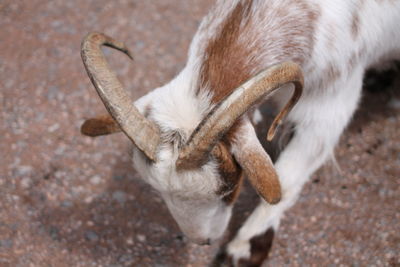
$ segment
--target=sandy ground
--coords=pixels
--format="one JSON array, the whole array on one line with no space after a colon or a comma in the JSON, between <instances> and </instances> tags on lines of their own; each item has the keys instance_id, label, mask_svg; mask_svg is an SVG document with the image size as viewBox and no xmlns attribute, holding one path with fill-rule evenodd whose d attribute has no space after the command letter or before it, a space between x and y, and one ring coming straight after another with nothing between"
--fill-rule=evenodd
<instances>
[{"instance_id":1,"label":"sandy ground","mask_svg":"<svg viewBox=\"0 0 400 267\"><path fill-rule=\"evenodd\" d=\"M107 49L106 54L132 97L136 98L171 79L184 65L187 48L200 19L211 5L212 0L171 0L155 1L121 0L54 1L26 0L16 1L2 0L0 7L0 266L207 266L218 251L218 244L208 247L201 247L190 243L182 235L158 195L147 185L142 182L131 165L128 140L121 134L93 139L79 135L79 128L84 119L105 111L86 75L80 59L80 41L88 31L101 31L126 42L136 56L133 63L119 53ZM332 165L325 166L315 174L305 188L298 202L287 214L274 242L267 266L400 266L400 238L400 111L390 106L393 91L382 91L379 84L377 91L367 91L353 122L342 138L336 153L339 170ZM246 186L235 212L244 218L256 204L256 195Z\"/></svg>"}]
</instances>

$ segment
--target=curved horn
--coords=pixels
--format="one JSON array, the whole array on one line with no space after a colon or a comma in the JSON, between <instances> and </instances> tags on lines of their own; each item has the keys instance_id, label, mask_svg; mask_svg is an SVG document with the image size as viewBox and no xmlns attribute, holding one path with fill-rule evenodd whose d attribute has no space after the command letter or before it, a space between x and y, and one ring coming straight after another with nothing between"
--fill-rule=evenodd
<instances>
[{"instance_id":1,"label":"curved horn","mask_svg":"<svg viewBox=\"0 0 400 267\"><path fill-rule=\"evenodd\" d=\"M298 101L302 93L303 83L303 77L302 72L299 66L292 62L284 62L273 66L261 72L240 86L231 94L217 105L203 120L197 127L192 134L187 143L182 149L176 163L177 169L191 169L200 166L206 162L210 152L215 145L237 120L241 116L255 104L282 86L288 83L292 83L296 86L294 92L290 100L273 121L268 133L268 141L273 138L276 130L283 120Z\"/></svg>"},{"instance_id":2,"label":"curved horn","mask_svg":"<svg viewBox=\"0 0 400 267\"><path fill-rule=\"evenodd\" d=\"M123 43L118 42L103 34L99 33L90 33L84 39L81 46L81 54L84 65L89 76L99 96L110 114L120 126L122 130L135 145L150 159L156 161L156 152L160 138L159 131L156 125L145 118L133 104L133 102L123 88L115 74L109 67L101 50L102 45L111 47L123 52L132 59L132 57L130 53Z\"/></svg>"}]
</instances>

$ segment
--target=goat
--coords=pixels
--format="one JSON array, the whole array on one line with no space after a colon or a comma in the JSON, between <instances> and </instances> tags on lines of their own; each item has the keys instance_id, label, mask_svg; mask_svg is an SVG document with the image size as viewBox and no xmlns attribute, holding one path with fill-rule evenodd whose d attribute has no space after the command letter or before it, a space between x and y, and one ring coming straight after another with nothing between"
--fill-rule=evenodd
<instances>
[{"instance_id":1,"label":"goat","mask_svg":"<svg viewBox=\"0 0 400 267\"><path fill-rule=\"evenodd\" d=\"M114 74L110 70L99 48L103 45L113 47L132 57L124 45L100 33L90 33L82 42L82 57L88 74L111 116L105 116L87 120L80 129L85 135L94 136L123 131L134 144L133 161L137 172L159 192L182 231L192 240L200 244L207 244L221 237L226 228L244 175L262 198L260 203L227 246L227 253L236 265L246 260L252 261L250 239L271 230L276 231L283 213L293 205L306 181L333 153L333 149L355 110L360 98L365 69L393 60L400 59L400 1L390 0L236 0L228 1L218 0L216 5L202 21L190 47L187 64L173 80L132 103ZM268 133L268 140L272 139L276 129L284 120L295 125L293 136L274 164L261 145L251 120L258 107L266 98L272 98L281 108Z\"/></svg>"}]
</instances>

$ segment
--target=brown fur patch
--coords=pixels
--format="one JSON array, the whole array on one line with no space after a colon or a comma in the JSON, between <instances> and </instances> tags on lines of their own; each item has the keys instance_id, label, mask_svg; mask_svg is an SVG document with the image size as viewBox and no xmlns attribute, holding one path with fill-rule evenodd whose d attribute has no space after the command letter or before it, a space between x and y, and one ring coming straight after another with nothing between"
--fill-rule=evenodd
<instances>
[{"instance_id":1,"label":"brown fur patch","mask_svg":"<svg viewBox=\"0 0 400 267\"><path fill-rule=\"evenodd\" d=\"M120 127L110 115L102 115L95 118L87 119L81 127L81 133L85 135L95 137L95 136L106 135L119 132L122 131Z\"/></svg>"},{"instance_id":2,"label":"brown fur patch","mask_svg":"<svg viewBox=\"0 0 400 267\"><path fill-rule=\"evenodd\" d=\"M213 157L217 160L218 164L218 170L223 184L222 185L217 193L219 195L223 195L223 201L227 203L228 205L233 203L237 198L240 192L242 182L243 178L242 170L236 161L232 156L227 146L221 142L215 146L212 152Z\"/></svg>"},{"instance_id":3,"label":"brown fur patch","mask_svg":"<svg viewBox=\"0 0 400 267\"><path fill-rule=\"evenodd\" d=\"M264 3L254 15L259 16L271 16L269 23L267 18L252 18L254 1L244 0L239 2L218 28L216 36L209 40L204 52L203 64L200 69L200 79L199 90L211 90L213 94L212 103L218 103L239 86L254 75L268 66L287 60L291 60L301 65L311 52L313 47L313 34L316 21L319 16L319 9L303 1L296 1L293 8L294 16L284 3L274 9L270 9ZM263 34L272 36L269 40L258 37ZM271 25L264 30L260 29L265 26L256 23L267 23Z\"/></svg>"},{"instance_id":4,"label":"brown fur patch","mask_svg":"<svg viewBox=\"0 0 400 267\"><path fill-rule=\"evenodd\" d=\"M340 69L335 65L331 62L326 65L326 66L323 70L324 76L325 77L323 77L317 81L316 87L321 89L321 91L315 91L314 93L322 92L326 92L327 88L331 89L332 84L333 84L339 79L342 77L342 73ZM312 91L307 91L304 93L308 93Z\"/></svg>"},{"instance_id":5,"label":"brown fur patch","mask_svg":"<svg viewBox=\"0 0 400 267\"><path fill-rule=\"evenodd\" d=\"M254 237L250 240L251 246L251 254L250 259L244 260L240 260L239 262L239 266L244 267L256 267L261 266L263 262L267 259L273 243L274 234L274 230L270 227L265 233L258 236Z\"/></svg>"},{"instance_id":6,"label":"brown fur patch","mask_svg":"<svg viewBox=\"0 0 400 267\"><path fill-rule=\"evenodd\" d=\"M272 247L275 232L273 228L269 228L265 233L254 237L250 241L250 259L240 259L237 266L242 267L257 267L262 266L263 262L267 260ZM226 245L224 245L216 256L216 257L210 265L210 266L214 267L218 267L227 266L232 267L234 266L232 257L227 254L226 249Z\"/></svg>"},{"instance_id":7,"label":"brown fur patch","mask_svg":"<svg viewBox=\"0 0 400 267\"><path fill-rule=\"evenodd\" d=\"M202 40L205 44L203 60L200 70L198 90L208 90L212 92L212 103L219 103L230 94L236 88L256 74L267 67L287 60L293 61L301 65L311 54L314 44L313 34L315 30L315 26L320 14L319 8L301 0L295 2L283 1L278 5L274 5L270 7L265 4L260 4L260 9L252 6L257 2L250 0L243 0L238 3L224 20L217 28L217 33L208 40ZM229 141L239 127L237 123L230 131L225 140ZM271 36L270 39L259 37L261 36ZM201 31L207 31L207 27L203 27Z\"/></svg>"},{"instance_id":8,"label":"brown fur patch","mask_svg":"<svg viewBox=\"0 0 400 267\"><path fill-rule=\"evenodd\" d=\"M256 62L247 62L252 53L257 53L257 51L252 51L248 49L242 44L237 42L241 32L248 31L250 16L251 1L248 0L238 3L238 4L221 26L220 31L216 38L210 41L206 49L205 54L204 62L201 69L200 80L200 88L212 88L214 93L212 103L218 103L230 93L235 88L250 78L250 72L255 66Z\"/></svg>"}]
</instances>

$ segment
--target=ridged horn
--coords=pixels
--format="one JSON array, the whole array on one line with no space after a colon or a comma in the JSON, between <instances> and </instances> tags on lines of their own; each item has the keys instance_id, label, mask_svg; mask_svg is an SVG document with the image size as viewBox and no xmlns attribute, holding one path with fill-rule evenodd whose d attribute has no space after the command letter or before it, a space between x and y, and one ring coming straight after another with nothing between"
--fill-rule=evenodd
<instances>
[{"instance_id":1,"label":"ridged horn","mask_svg":"<svg viewBox=\"0 0 400 267\"><path fill-rule=\"evenodd\" d=\"M131 141L152 161L156 161L156 153L158 145L160 141L160 136L159 131L156 125L144 117L133 104L133 102L123 88L115 73L110 69L102 52L101 46L108 46L118 50L126 54L132 59L132 55L123 43L117 41L101 33L89 33L84 39L81 46L81 54L83 62L89 77L102 101L110 114L113 118L120 126L122 130Z\"/></svg>"},{"instance_id":2,"label":"ridged horn","mask_svg":"<svg viewBox=\"0 0 400 267\"><path fill-rule=\"evenodd\" d=\"M268 132L268 141L273 138L277 128L297 102L302 94L303 82L303 77L301 69L296 63L290 62L284 62L273 66L261 72L237 88L227 97L212 109L209 113L197 127L192 134L185 146L181 149L179 157L176 163L177 169L191 169L196 168L204 164L207 160L210 152L217 143L239 118L254 105L263 100L269 95L286 84L293 83L295 87L294 92L290 100L280 112L274 120Z\"/></svg>"}]
</instances>

